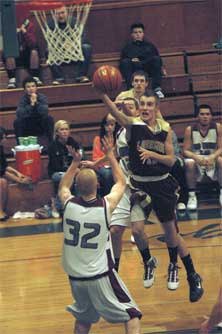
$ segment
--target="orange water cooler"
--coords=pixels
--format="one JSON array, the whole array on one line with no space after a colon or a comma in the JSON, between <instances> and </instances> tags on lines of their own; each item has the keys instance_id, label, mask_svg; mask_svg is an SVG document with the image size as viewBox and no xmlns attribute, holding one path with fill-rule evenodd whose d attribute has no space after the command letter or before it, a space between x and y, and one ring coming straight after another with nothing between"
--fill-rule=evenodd
<instances>
[{"instance_id":1,"label":"orange water cooler","mask_svg":"<svg viewBox=\"0 0 222 334\"><path fill-rule=\"evenodd\" d=\"M14 152L16 160L16 169L23 174L31 178L33 182L36 182L40 180L42 176L42 168L41 157L40 152L41 154L41 149L40 145L31 145L27 146L19 145L12 149L13 153Z\"/></svg>"}]
</instances>

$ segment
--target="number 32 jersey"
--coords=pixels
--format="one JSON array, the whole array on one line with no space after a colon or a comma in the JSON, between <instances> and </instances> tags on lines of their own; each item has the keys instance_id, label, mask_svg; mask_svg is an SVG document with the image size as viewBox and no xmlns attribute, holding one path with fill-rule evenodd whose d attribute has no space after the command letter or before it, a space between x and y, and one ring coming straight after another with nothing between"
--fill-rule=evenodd
<instances>
[{"instance_id":1,"label":"number 32 jersey","mask_svg":"<svg viewBox=\"0 0 222 334\"><path fill-rule=\"evenodd\" d=\"M77 279L98 278L106 275L113 266L111 242L109 230L110 216L110 211L108 206L108 202L104 198L100 199L95 199L91 201L85 201L79 197L72 197L67 200L65 206L63 220L63 224L64 238L62 260L63 266L66 273L73 278Z\"/></svg>"}]
</instances>

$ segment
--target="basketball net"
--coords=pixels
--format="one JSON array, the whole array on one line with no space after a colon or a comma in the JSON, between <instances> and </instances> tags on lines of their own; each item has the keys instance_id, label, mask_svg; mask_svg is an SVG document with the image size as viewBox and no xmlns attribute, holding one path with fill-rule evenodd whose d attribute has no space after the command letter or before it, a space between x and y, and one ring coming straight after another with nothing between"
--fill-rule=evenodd
<instances>
[{"instance_id":1,"label":"basketball net","mask_svg":"<svg viewBox=\"0 0 222 334\"><path fill-rule=\"evenodd\" d=\"M45 10L34 10L33 12L40 27L47 43L48 49L48 56L47 63L50 65L57 64L55 65L60 65L63 63L69 63L72 61L83 61L84 59L82 48L81 38L83 33L84 27L87 20L90 9L91 8L92 0L78 0L80 1L73 0L74 4L66 7L68 16L65 29L63 30L59 28L58 23L56 17L56 9L50 10L49 11L54 24L54 29L52 30L49 26L49 21ZM73 16L75 20L73 24Z\"/></svg>"}]
</instances>

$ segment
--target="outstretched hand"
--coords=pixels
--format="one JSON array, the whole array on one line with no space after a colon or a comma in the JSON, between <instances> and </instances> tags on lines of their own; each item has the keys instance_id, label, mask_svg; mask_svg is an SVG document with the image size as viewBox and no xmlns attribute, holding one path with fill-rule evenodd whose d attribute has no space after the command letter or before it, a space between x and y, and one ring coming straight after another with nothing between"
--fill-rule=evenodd
<instances>
[{"instance_id":1,"label":"outstretched hand","mask_svg":"<svg viewBox=\"0 0 222 334\"><path fill-rule=\"evenodd\" d=\"M19 177L19 181L18 182L22 184L31 184L32 183L32 179L31 178L24 175L20 175Z\"/></svg>"},{"instance_id":2,"label":"outstretched hand","mask_svg":"<svg viewBox=\"0 0 222 334\"><path fill-rule=\"evenodd\" d=\"M101 89L98 88L100 87L96 87L92 81L92 86L93 88L100 97L101 99L104 94L105 96L105 92Z\"/></svg>"},{"instance_id":3,"label":"outstretched hand","mask_svg":"<svg viewBox=\"0 0 222 334\"><path fill-rule=\"evenodd\" d=\"M119 110L121 110L124 114L128 116L132 116L127 107L127 101L125 101L121 99L116 99L118 100L114 100L116 101L114 102L118 109Z\"/></svg>"},{"instance_id":4,"label":"outstretched hand","mask_svg":"<svg viewBox=\"0 0 222 334\"><path fill-rule=\"evenodd\" d=\"M113 138L105 136L106 137L103 137L101 141L102 141L102 150L106 156L110 156L108 155L113 154L113 148L114 150L113 143Z\"/></svg>"},{"instance_id":5,"label":"outstretched hand","mask_svg":"<svg viewBox=\"0 0 222 334\"><path fill-rule=\"evenodd\" d=\"M81 150L76 150L76 149L69 145L65 146L67 147L68 151L73 158L74 163L75 162L79 162L78 163L81 161L82 155L80 151Z\"/></svg>"}]
</instances>

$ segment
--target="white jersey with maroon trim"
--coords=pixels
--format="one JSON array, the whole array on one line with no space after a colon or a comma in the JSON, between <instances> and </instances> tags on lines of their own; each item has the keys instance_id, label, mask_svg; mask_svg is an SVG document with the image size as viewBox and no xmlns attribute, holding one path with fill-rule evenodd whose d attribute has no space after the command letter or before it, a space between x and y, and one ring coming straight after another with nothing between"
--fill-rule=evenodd
<instances>
[{"instance_id":1,"label":"white jersey with maroon trim","mask_svg":"<svg viewBox=\"0 0 222 334\"><path fill-rule=\"evenodd\" d=\"M64 216L63 221L64 239L62 259L63 266L66 273L74 278L80 279L97 277L104 274L109 271L113 264L111 243L109 231L110 217L110 212L108 203L104 198L100 199L96 199L86 202L81 197L71 197L65 204Z\"/></svg>"},{"instance_id":2,"label":"white jersey with maroon trim","mask_svg":"<svg viewBox=\"0 0 222 334\"><path fill-rule=\"evenodd\" d=\"M129 167L129 149L126 137L126 130L125 128L121 128L118 132L116 138L116 146L118 157L120 158L119 163L123 172L124 172L125 176L128 176L130 172Z\"/></svg>"},{"instance_id":3,"label":"white jersey with maroon trim","mask_svg":"<svg viewBox=\"0 0 222 334\"><path fill-rule=\"evenodd\" d=\"M200 131L198 123L193 125L191 129L192 139L192 151L196 154L204 155L207 156L214 153L217 148L217 139L218 135L217 130L217 125L215 122L211 122L211 123L208 130L206 134L204 136Z\"/></svg>"}]
</instances>

